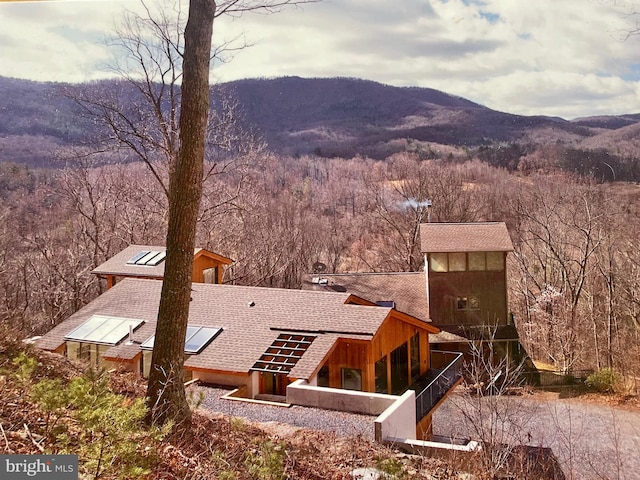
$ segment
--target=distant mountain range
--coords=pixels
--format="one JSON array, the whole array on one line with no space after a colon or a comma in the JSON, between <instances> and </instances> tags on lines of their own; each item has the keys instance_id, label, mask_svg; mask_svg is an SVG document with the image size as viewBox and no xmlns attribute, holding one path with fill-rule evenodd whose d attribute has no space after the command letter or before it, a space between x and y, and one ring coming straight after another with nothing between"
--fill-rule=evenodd
<instances>
[{"instance_id":1,"label":"distant mountain range","mask_svg":"<svg viewBox=\"0 0 640 480\"><path fill-rule=\"evenodd\" d=\"M349 157L358 154L381 158L416 145L447 145L470 148L504 144L543 145L562 144L581 149L605 149L619 155L635 157L640 145L640 114L591 117L569 121L555 117L514 115L493 110L465 99L427 88L395 87L364 80L347 78L307 79L296 77L271 79L248 79L223 84L223 88L236 98L245 123L261 133L273 152L295 155L308 154ZM93 123L79 114L73 102L59 93L65 85L53 83L43 83L0 77L0 161L10 161L38 166L47 166L55 163L55 151L60 147L80 144L95 127ZM94 84L107 89L116 82Z\"/></svg>"}]
</instances>

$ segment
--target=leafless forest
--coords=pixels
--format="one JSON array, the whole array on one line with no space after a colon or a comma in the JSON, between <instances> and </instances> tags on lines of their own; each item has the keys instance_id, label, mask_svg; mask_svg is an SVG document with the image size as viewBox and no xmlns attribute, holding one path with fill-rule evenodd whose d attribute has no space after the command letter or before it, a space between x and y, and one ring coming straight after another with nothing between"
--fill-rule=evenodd
<instances>
[{"instance_id":1,"label":"leafless forest","mask_svg":"<svg viewBox=\"0 0 640 480\"><path fill-rule=\"evenodd\" d=\"M510 307L525 347L533 358L551 364L564 371L612 366L630 379L640 374L640 255L638 248L640 186L628 183L602 183L556 171L510 173L474 159L466 161L425 160L412 153L397 154L381 162L363 158L284 157L251 148L227 162L210 160L199 221L198 245L236 260L224 275L227 283L296 288L315 262L323 261L331 272L420 270L423 262L419 249L418 225L428 220L423 200L433 201L432 222L506 221L517 251L509 259ZM0 320L32 335L44 332L99 294L104 286L89 272L128 244L163 244L166 233L166 197L161 184L143 163L94 166L74 153L74 165L61 171L32 170L4 162L0 169Z\"/></svg>"}]
</instances>

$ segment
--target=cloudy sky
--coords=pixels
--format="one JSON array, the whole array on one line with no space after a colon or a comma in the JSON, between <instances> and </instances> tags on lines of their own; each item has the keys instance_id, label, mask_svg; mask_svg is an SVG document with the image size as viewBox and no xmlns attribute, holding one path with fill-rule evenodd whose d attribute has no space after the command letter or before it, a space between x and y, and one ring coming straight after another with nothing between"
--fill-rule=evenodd
<instances>
[{"instance_id":1,"label":"cloudy sky","mask_svg":"<svg viewBox=\"0 0 640 480\"><path fill-rule=\"evenodd\" d=\"M552 115L570 119L587 115L640 113L640 35L626 38L640 17L628 14L640 8L639 0L461 0L322 0L273 15L246 14L240 18L220 17L214 28L214 44L238 38L250 44L226 64L216 65L211 74L217 82L243 78L294 75L305 77L358 77L398 86L430 87L461 96L500 111L529 115ZM122 17L122 8L140 9L139 0L94 0L22 2L0 1L0 75L46 81L80 82L109 76L101 66L109 63L112 52L103 43Z\"/></svg>"}]
</instances>

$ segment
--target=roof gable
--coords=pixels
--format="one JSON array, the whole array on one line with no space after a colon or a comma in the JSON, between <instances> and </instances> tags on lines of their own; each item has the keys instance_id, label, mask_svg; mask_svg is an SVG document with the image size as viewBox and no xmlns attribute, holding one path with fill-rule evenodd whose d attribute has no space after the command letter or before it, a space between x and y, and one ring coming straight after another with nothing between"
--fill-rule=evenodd
<instances>
[{"instance_id":1,"label":"roof gable","mask_svg":"<svg viewBox=\"0 0 640 480\"><path fill-rule=\"evenodd\" d=\"M426 223L420 225L421 250L423 253L448 252L500 251L508 252L513 250L513 245L506 226L505 222L487 222L483 223Z\"/></svg>"},{"instance_id":2,"label":"roof gable","mask_svg":"<svg viewBox=\"0 0 640 480\"><path fill-rule=\"evenodd\" d=\"M131 245L115 255L99 266L94 269L91 273L98 275L113 275L133 277L154 278L163 278L165 265L164 258L166 251L166 246ZM205 257L210 259L217 263L225 265L233 263L233 260L201 248L196 248L194 251L194 258ZM137 264L132 260L144 260L143 252L158 252L159 254L149 258L149 262L145 264Z\"/></svg>"},{"instance_id":3,"label":"roof gable","mask_svg":"<svg viewBox=\"0 0 640 480\"><path fill-rule=\"evenodd\" d=\"M393 273L357 273L335 274L321 274L307 275L301 287L306 290L319 291L343 291L367 299L372 302L385 301L394 301L396 309L425 321L429 321L429 310L428 310L426 277L424 272L397 272ZM326 283L313 280L327 279Z\"/></svg>"}]
</instances>

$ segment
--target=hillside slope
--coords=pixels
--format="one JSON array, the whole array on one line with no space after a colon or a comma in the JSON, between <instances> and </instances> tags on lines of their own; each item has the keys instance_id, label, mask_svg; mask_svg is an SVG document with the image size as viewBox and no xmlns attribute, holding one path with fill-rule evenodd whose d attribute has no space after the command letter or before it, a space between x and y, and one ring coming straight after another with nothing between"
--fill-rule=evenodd
<instances>
[{"instance_id":1,"label":"hillside slope","mask_svg":"<svg viewBox=\"0 0 640 480\"><path fill-rule=\"evenodd\" d=\"M236 99L244 125L261 133L273 152L295 155L311 153L320 155L349 157L358 154L379 158L406 149L411 142L471 147L514 142L540 144L562 142L576 145L588 138L588 148L611 148L612 144L606 133L619 129L632 128L640 123L640 115L583 118L572 122L555 117L513 115L496 111L462 98L429 88L395 87L370 81L347 78L315 78L285 77L272 79L247 79L228 83L216 87ZM96 123L82 116L78 107L65 94L78 88L91 89L103 93L113 92L117 87L128 97L123 101L134 106L140 99L133 90L113 81L103 81L79 86L36 82L0 77L0 160L43 166L55 164L56 150L81 144L83 140L96 134ZM635 150L635 144L631 144L627 150Z\"/></svg>"}]
</instances>

